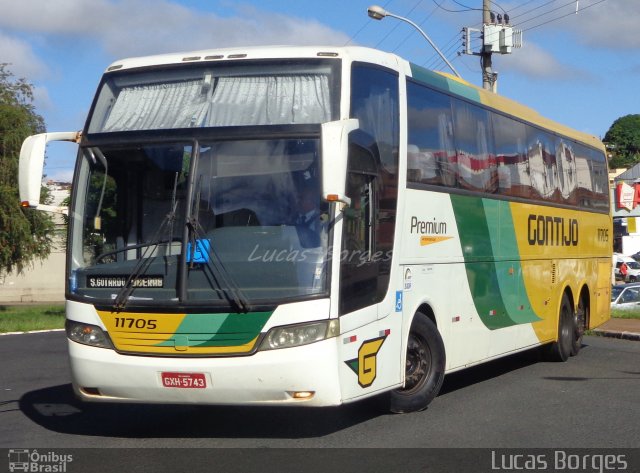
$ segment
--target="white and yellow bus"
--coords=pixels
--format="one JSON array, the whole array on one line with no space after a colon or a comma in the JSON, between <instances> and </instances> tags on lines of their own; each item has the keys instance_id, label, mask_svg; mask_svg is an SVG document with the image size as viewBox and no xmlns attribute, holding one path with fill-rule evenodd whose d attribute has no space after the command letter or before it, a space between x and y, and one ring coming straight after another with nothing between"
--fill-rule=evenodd
<instances>
[{"instance_id":1,"label":"white and yellow bus","mask_svg":"<svg viewBox=\"0 0 640 473\"><path fill-rule=\"evenodd\" d=\"M69 213L66 324L74 390L85 401L327 406L350 402L389 391L391 411L404 412L422 409L437 395L445 374L543 344L549 357L563 361L580 350L583 331L609 319L612 236L605 147L596 139L545 119L530 109L445 74L428 71L391 54L361 47L267 47L217 50L128 59L115 62L105 71L83 132L33 135L25 141L19 163L22 205L38 208L45 143L55 140L76 141L79 149Z\"/></svg>"}]
</instances>

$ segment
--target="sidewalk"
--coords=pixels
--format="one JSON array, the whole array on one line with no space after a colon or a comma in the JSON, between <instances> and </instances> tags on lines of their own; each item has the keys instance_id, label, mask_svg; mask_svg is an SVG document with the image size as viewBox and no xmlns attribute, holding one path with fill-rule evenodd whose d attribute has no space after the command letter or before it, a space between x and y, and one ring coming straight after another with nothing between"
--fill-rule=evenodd
<instances>
[{"instance_id":1,"label":"sidewalk","mask_svg":"<svg viewBox=\"0 0 640 473\"><path fill-rule=\"evenodd\" d=\"M623 339L630 340L640 341L640 319L631 319L611 318L610 320L593 330L593 333L597 335Z\"/></svg>"}]
</instances>

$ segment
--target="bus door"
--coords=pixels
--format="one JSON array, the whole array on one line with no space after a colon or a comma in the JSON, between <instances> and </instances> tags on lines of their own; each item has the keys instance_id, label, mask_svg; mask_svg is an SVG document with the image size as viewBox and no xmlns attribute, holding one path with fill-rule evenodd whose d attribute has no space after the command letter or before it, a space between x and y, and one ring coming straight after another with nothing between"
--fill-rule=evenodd
<instances>
[{"instance_id":1,"label":"bus door","mask_svg":"<svg viewBox=\"0 0 640 473\"><path fill-rule=\"evenodd\" d=\"M395 199L392 203L383 201L384 193L383 173L376 155L368 144L370 137L358 136L356 132L349 148L348 172L345 192L351 204L342 211L342 231L339 308L342 334L340 342L341 362L340 372L343 401L373 394L392 385L399 384L401 377L400 363L401 355L401 313L393 311L395 300L389 293L389 280L391 269L391 250L393 243L393 231L385 227L395 224L395 213L388 223L388 208L395 209Z\"/></svg>"}]
</instances>

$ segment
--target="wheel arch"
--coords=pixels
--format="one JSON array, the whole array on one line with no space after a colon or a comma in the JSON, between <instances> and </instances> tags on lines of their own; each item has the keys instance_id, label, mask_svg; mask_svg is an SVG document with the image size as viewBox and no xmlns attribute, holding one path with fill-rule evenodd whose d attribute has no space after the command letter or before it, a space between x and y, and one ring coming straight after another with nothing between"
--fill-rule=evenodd
<instances>
[{"instance_id":1,"label":"wheel arch","mask_svg":"<svg viewBox=\"0 0 640 473\"><path fill-rule=\"evenodd\" d=\"M577 304L577 301L574 296L574 291L569 284L566 284L562 291L560 292L556 308L556 313L559 318L559 310L561 306L563 297L566 295L567 296L571 306L571 312L575 312Z\"/></svg>"},{"instance_id":2,"label":"wheel arch","mask_svg":"<svg viewBox=\"0 0 640 473\"><path fill-rule=\"evenodd\" d=\"M418 306L413 315L412 318L415 317L418 312L420 312L425 315L433 322L435 326L439 329L435 314L431 305L425 302L422 303L422 304Z\"/></svg>"}]
</instances>

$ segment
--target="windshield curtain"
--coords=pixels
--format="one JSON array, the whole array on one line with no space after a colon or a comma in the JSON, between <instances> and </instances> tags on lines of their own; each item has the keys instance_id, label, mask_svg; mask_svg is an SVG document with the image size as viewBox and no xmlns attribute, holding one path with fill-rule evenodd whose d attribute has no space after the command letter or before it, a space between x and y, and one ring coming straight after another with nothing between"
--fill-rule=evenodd
<instances>
[{"instance_id":1,"label":"windshield curtain","mask_svg":"<svg viewBox=\"0 0 640 473\"><path fill-rule=\"evenodd\" d=\"M335 66L325 61L314 61L278 65L261 63L252 65L214 65L182 67L164 71L144 72L130 72L108 75L102 86L95 105L88 133L120 132L124 131L233 126L303 124L315 124L330 121L335 114L336 105L332 102L338 95L332 92L332 80L336 80L336 74L331 69Z\"/></svg>"},{"instance_id":2,"label":"windshield curtain","mask_svg":"<svg viewBox=\"0 0 640 473\"><path fill-rule=\"evenodd\" d=\"M320 199L319 139L270 139L180 142L142 146L109 146L83 148L78 172L71 218L70 265L70 293L79 298L100 299L104 304L125 305L146 301L219 306L243 309L256 302L296 299L325 293L327 287L328 205Z\"/></svg>"}]
</instances>

